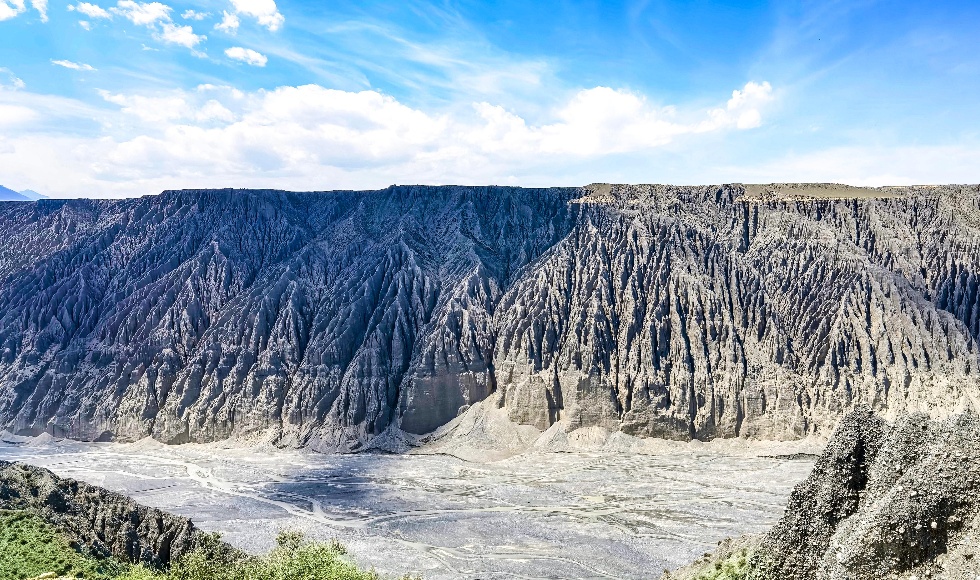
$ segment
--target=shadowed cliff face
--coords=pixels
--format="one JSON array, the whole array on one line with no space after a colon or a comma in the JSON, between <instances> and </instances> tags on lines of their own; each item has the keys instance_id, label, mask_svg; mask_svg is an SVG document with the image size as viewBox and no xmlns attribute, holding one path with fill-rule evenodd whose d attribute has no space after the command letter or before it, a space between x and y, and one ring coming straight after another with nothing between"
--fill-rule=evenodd
<instances>
[{"instance_id":1,"label":"shadowed cliff face","mask_svg":"<svg viewBox=\"0 0 980 580\"><path fill-rule=\"evenodd\" d=\"M264 191L185 191L134 200L0 204L0 234L8 241L0 251L0 421L8 430L92 439L153 437L171 443L218 439L273 428L282 444L346 450L386 444L394 428L421 434L443 425L471 404L492 396L515 421L544 429L557 421L670 438L737 436L785 438L827 429L847 410L863 402L887 415L912 410L942 414L977 403L980 371L980 192L974 187L893 190L883 199L815 200L746 195L742 187L605 186L540 190L487 187L395 187L375 192L288 193Z\"/></svg>"}]
</instances>

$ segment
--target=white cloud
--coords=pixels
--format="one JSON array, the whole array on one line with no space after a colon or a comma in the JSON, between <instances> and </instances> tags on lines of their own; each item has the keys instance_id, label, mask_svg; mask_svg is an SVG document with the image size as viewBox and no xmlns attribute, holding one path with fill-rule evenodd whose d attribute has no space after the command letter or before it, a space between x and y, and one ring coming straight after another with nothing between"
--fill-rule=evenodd
<instances>
[{"instance_id":1,"label":"white cloud","mask_svg":"<svg viewBox=\"0 0 980 580\"><path fill-rule=\"evenodd\" d=\"M65 60L51 60L51 64L79 71L96 71L97 69L88 64L76 63L71 61Z\"/></svg>"},{"instance_id":2,"label":"white cloud","mask_svg":"<svg viewBox=\"0 0 980 580\"><path fill-rule=\"evenodd\" d=\"M68 5L68 11L76 11L89 17L95 19L111 19L111 15L108 11L97 5L80 1L77 5Z\"/></svg>"},{"instance_id":3,"label":"white cloud","mask_svg":"<svg viewBox=\"0 0 980 580\"><path fill-rule=\"evenodd\" d=\"M48 191L89 191L142 194L169 187L226 186L317 188L373 187L393 183L520 183L534 185L616 179L611 167L629 155L651 160L660 151L684 147L709 129L719 134L737 130L745 98L734 95L732 107L724 101L717 108L655 107L642 94L602 87L577 91L544 115L545 121L531 121L515 112L490 103L476 103L470 108L426 112L375 91L350 92L313 85L244 92L229 87L202 85L195 90L150 94L100 93L111 109L100 116L100 132L89 138L15 132L18 153L13 157L0 155L1 165L31 170L27 152L58 160L60 186L45 184ZM725 120L716 120L715 110L732 111ZM750 96L756 89L742 87L737 94ZM26 97L17 103L32 107ZM638 166L648 172L649 161Z\"/></svg>"},{"instance_id":4,"label":"white cloud","mask_svg":"<svg viewBox=\"0 0 980 580\"><path fill-rule=\"evenodd\" d=\"M0 103L0 127L10 127L27 123L38 117L37 113L32 109L23 106L11 105Z\"/></svg>"},{"instance_id":5,"label":"white cloud","mask_svg":"<svg viewBox=\"0 0 980 580\"><path fill-rule=\"evenodd\" d=\"M189 48L193 48L206 39L206 36L195 34L191 26L186 26L176 25L171 22L163 22L161 25L161 32L157 35L155 35L157 39L168 43L175 44Z\"/></svg>"},{"instance_id":6,"label":"white cloud","mask_svg":"<svg viewBox=\"0 0 980 580\"><path fill-rule=\"evenodd\" d=\"M834 182L860 186L909 185L959 183L977 183L976 166L980 156L980 143L963 145L881 146L848 145L803 153L791 153L754 166L726 168L734 180L745 182Z\"/></svg>"},{"instance_id":7,"label":"white cloud","mask_svg":"<svg viewBox=\"0 0 980 580\"><path fill-rule=\"evenodd\" d=\"M464 168L505 169L508 175L538 164L563 163L652 150L670 143L684 135L738 129L743 106L736 102L728 119L717 120L714 109L680 115L675 109L652 107L642 95L601 87L580 91L551 113L553 122L536 125L503 108L486 103L475 103L473 115L433 114L409 107L375 91L347 92L310 85L244 94L226 90L202 104L201 94L177 93L162 97L104 95L108 101L121 106L123 112L151 124L154 129L140 137L119 144L112 154L113 164L131 168L170 158L176 167L224 167L230 175L252 175L270 170L303 173L325 167L346 171L374 168L408 167L400 180L419 175L420 169L465 176Z\"/></svg>"},{"instance_id":8,"label":"white cloud","mask_svg":"<svg viewBox=\"0 0 980 580\"><path fill-rule=\"evenodd\" d=\"M95 4L83 2L68 6L68 11L75 11L95 19L112 19L114 15L119 15L136 25L152 29L155 40L192 49L207 39L207 36L195 34L191 26L175 24L171 16L173 8L160 2L138 2L134 0L119 0L116 5L107 10ZM209 14L188 10L183 13L184 19L201 20ZM80 25L87 30L91 29L91 24L87 21L79 21ZM147 47L143 45L144 50L155 50ZM194 51L195 54L202 55L202 53Z\"/></svg>"},{"instance_id":9,"label":"white cloud","mask_svg":"<svg viewBox=\"0 0 980 580\"><path fill-rule=\"evenodd\" d=\"M276 31L281 27L284 21L283 15L278 11L277 6L274 0L230 0L236 13L246 15L255 18L260 25L264 26L271 31Z\"/></svg>"},{"instance_id":10,"label":"white cloud","mask_svg":"<svg viewBox=\"0 0 980 580\"><path fill-rule=\"evenodd\" d=\"M0 21L11 19L24 12L26 8L23 0L0 0Z\"/></svg>"},{"instance_id":11,"label":"white cloud","mask_svg":"<svg viewBox=\"0 0 980 580\"><path fill-rule=\"evenodd\" d=\"M233 35L237 30L240 24L239 18L233 13L224 11L222 21L214 26L215 30L222 31Z\"/></svg>"},{"instance_id":12,"label":"white cloud","mask_svg":"<svg viewBox=\"0 0 980 580\"><path fill-rule=\"evenodd\" d=\"M233 47L225 50L225 53L229 58L240 61L253 66L264 67L268 60L266 56L261 54L254 50L241 47Z\"/></svg>"},{"instance_id":13,"label":"white cloud","mask_svg":"<svg viewBox=\"0 0 980 580\"><path fill-rule=\"evenodd\" d=\"M188 20L192 20L199 21L203 20L211 15L210 13L206 12L198 12L192 9L188 9L181 15L183 19Z\"/></svg>"},{"instance_id":14,"label":"white cloud","mask_svg":"<svg viewBox=\"0 0 980 580\"><path fill-rule=\"evenodd\" d=\"M143 3L132 0L119 0L116 7L109 9L115 13L121 15L131 21L134 25L151 26L160 21L169 21L172 8L162 3L156 2Z\"/></svg>"},{"instance_id":15,"label":"white cloud","mask_svg":"<svg viewBox=\"0 0 980 580\"><path fill-rule=\"evenodd\" d=\"M124 114L133 116L144 122L156 125L169 122L192 123L209 123L218 122L229 123L235 120L236 115L214 97L216 92L232 103L243 98L243 94L227 87L220 87L209 85L201 85L195 93L188 93L181 91L175 91L169 94L152 96L114 94L106 91L99 91L105 101L119 106ZM212 97L204 101L205 96Z\"/></svg>"},{"instance_id":16,"label":"white cloud","mask_svg":"<svg viewBox=\"0 0 980 580\"><path fill-rule=\"evenodd\" d=\"M710 111L710 119L701 126L699 130L708 131L733 124L739 129L748 129L755 128L761 125L761 109L773 99L772 88L768 82L759 83L749 82L740 90L734 90L724 110L720 108Z\"/></svg>"},{"instance_id":17,"label":"white cloud","mask_svg":"<svg viewBox=\"0 0 980 580\"><path fill-rule=\"evenodd\" d=\"M110 103L120 106L123 113L137 117L141 120L150 123L160 123L193 117L191 107L185 98L179 93L168 96L149 97L136 95L130 96L101 91L102 98Z\"/></svg>"},{"instance_id":18,"label":"white cloud","mask_svg":"<svg viewBox=\"0 0 980 580\"><path fill-rule=\"evenodd\" d=\"M40 18L42 22L48 22L47 9L47 0L31 0L31 4L34 9L39 13Z\"/></svg>"}]
</instances>

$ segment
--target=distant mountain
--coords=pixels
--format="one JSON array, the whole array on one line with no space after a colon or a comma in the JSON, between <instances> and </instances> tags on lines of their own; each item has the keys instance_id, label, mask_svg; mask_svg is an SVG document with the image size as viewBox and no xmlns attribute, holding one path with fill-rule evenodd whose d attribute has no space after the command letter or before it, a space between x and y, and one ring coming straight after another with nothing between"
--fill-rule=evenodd
<instances>
[{"instance_id":1,"label":"distant mountain","mask_svg":"<svg viewBox=\"0 0 980 580\"><path fill-rule=\"evenodd\" d=\"M22 194L10 189L0 185L0 201L28 201L32 199Z\"/></svg>"},{"instance_id":2,"label":"distant mountain","mask_svg":"<svg viewBox=\"0 0 980 580\"><path fill-rule=\"evenodd\" d=\"M40 194L35 191L27 189L29 190L24 190L20 192L20 194L30 200L48 199L48 196Z\"/></svg>"}]
</instances>

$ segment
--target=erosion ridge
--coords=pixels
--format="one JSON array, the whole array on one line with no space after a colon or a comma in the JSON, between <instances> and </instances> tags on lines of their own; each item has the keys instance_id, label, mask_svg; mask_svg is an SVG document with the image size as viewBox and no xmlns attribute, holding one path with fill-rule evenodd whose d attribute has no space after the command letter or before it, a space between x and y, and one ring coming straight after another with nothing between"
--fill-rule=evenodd
<instances>
[{"instance_id":1,"label":"erosion ridge","mask_svg":"<svg viewBox=\"0 0 980 580\"><path fill-rule=\"evenodd\" d=\"M165 566L196 548L201 534L189 519L140 505L125 496L75 480L58 477L48 470L25 464L0 461L0 509L36 514L54 526L69 538L74 548L102 557L115 557L127 562L148 564L156 567Z\"/></svg>"},{"instance_id":2,"label":"erosion ridge","mask_svg":"<svg viewBox=\"0 0 980 580\"><path fill-rule=\"evenodd\" d=\"M302 193L242 190L167 191L158 196L116 201L66 200L0 204L0 233L8 242L0 251L0 426L14 433L125 440L150 436L168 443L215 440L267 431L279 445L343 451L404 446L406 435L433 432L479 401L505 411L510 421L542 431L560 422L566 430L592 426L633 435L676 439L730 437L785 439L829 432L846 411L864 403L888 418L919 411L939 417L977 405L980 400L980 189L976 186L938 186L865 190L821 184L731 185L691 187L598 185L581 188L434 187L397 185L381 191Z\"/></svg>"}]
</instances>

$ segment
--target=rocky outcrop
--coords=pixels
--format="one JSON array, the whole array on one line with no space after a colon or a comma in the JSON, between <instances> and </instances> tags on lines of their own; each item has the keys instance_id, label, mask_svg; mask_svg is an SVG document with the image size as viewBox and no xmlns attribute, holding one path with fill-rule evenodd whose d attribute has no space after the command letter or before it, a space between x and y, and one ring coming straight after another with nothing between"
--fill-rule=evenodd
<instances>
[{"instance_id":1,"label":"rocky outcrop","mask_svg":"<svg viewBox=\"0 0 980 580\"><path fill-rule=\"evenodd\" d=\"M751 561L753 570L749 578L763 580L791 578L829 580L872 580L882 578L974 578L980 571L980 560L975 556L980 534L980 465L974 461L976 444L980 439L980 421L974 413L933 421L922 415L907 416L891 427L865 409L845 418L808 479L795 488L783 519L763 538Z\"/></svg>"},{"instance_id":2,"label":"rocky outcrop","mask_svg":"<svg viewBox=\"0 0 980 580\"><path fill-rule=\"evenodd\" d=\"M134 563L140 562L157 567L168 565L171 561L195 549L200 533L188 519L140 505L125 496L71 479L60 478L48 470L24 464L0 461L0 509L25 511L36 514L67 536L73 547L104 557L112 556Z\"/></svg>"},{"instance_id":3,"label":"rocky outcrop","mask_svg":"<svg viewBox=\"0 0 980 580\"><path fill-rule=\"evenodd\" d=\"M980 403L980 190L975 186L874 190L821 186L596 186L585 188L395 187L373 192L180 191L134 200L0 203L0 296L0 426L20 434L42 433L86 439L133 439L149 436L171 443L214 440L270 430L279 444L348 451L402 445L402 433L425 434L443 425L484 399L505 410L510 420L542 430L561 421L567 430L589 425L636 435L679 439L725 437L788 438L830 431L844 412L866 404L888 419L911 411L943 416Z\"/></svg>"},{"instance_id":4,"label":"rocky outcrop","mask_svg":"<svg viewBox=\"0 0 980 580\"><path fill-rule=\"evenodd\" d=\"M955 580L980 577L980 467L975 460L975 447L980 438L980 419L972 412L935 421L922 414L904 416L891 425L866 408L860 408L844 417L807 479L794 488L782 519L763 536L744 536L723 541L717 549L685 567L663 574L662 580L786 580L870 580L891 579L914 580L928 578Z\"/></svg>"}]
</instances>

